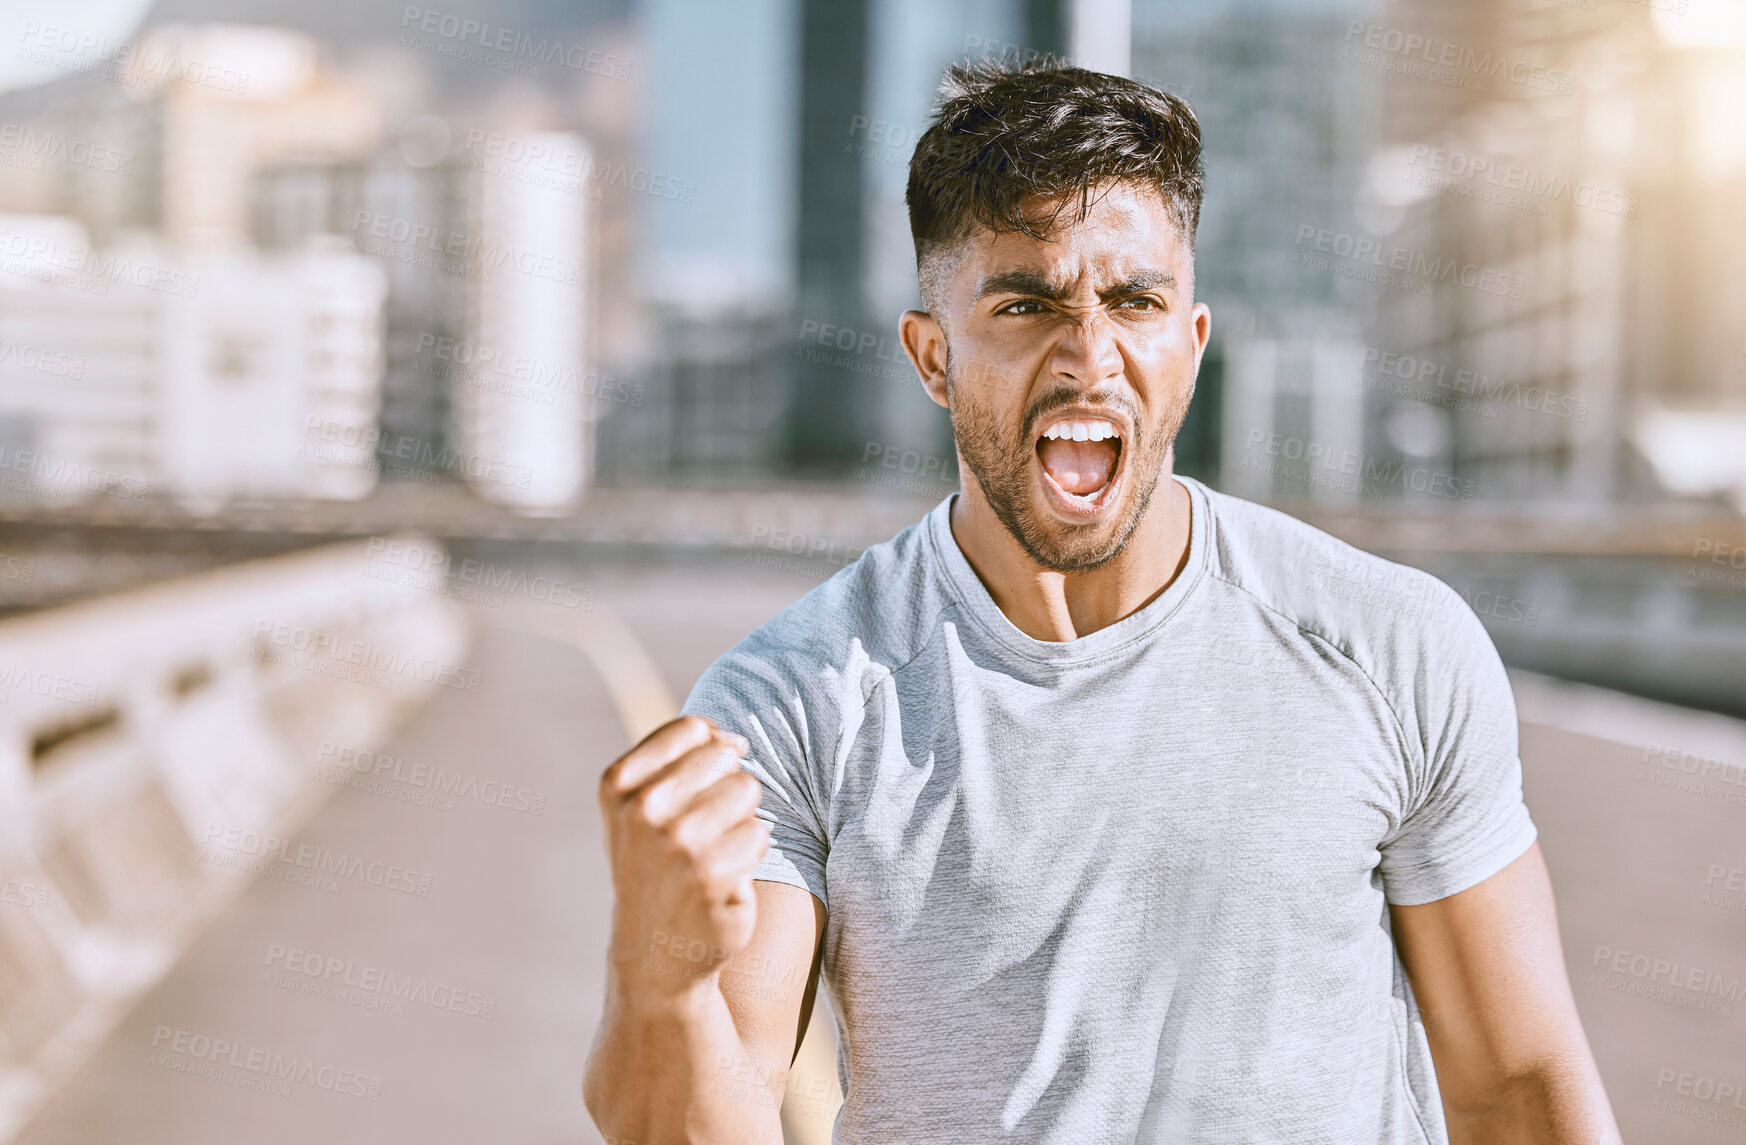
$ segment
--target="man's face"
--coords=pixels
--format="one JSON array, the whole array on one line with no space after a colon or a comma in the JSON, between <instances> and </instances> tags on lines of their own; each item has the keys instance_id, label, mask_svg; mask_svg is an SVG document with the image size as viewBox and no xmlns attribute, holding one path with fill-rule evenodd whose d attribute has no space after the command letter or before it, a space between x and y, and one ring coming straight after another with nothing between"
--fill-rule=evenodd
<instances>
[{"instance_id":1,"label":"man's face","mask_svg":"<svg viewBox=\"0 0 1746 1145\"><path fill-rule=\"evenodd\" d=\"M944 389L959 452L998 518L1039 566L1061 572L1089 571L1116 557L1141 521L1189 404L1210 321L1206 306L1193 304L1192 255L1156 190L1117 184L1097 201L1081 224L1058 227L1046 243L1020 234L982 231L966 243L943 285L943 325L947 340Z\"/></svg>"}]
</instances>

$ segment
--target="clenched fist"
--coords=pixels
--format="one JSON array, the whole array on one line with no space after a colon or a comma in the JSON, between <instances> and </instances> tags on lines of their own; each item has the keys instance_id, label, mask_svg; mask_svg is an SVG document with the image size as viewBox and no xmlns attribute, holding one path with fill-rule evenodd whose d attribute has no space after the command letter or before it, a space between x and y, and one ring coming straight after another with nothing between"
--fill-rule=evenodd
<instances>
[{"instance_id":1,"label":"clenched fist","mask_svg":"<svg viewBox=\"0 0 1746 1145\"><path fill-rule=\"evenodd\" d=\"M742 736L722 731L705 718L687 715L664 724L605 770L598 788L615 893L611 955L617 973L648 991L676 994L708 976L749 942L756 922L751 873L770 845L769 827L753 815L761 800L761 783L738 765L750 745Z\"/></svg>"}]
</instances>

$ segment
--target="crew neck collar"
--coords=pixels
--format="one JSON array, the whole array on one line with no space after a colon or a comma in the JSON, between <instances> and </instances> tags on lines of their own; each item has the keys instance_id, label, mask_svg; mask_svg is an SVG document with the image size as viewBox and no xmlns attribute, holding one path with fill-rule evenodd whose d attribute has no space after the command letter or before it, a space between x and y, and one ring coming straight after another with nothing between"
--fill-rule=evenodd
<instances>
[{"instance_id":1,"label":"crew neck collar","mask_svg":"<svg viewBox=\"0 0 1746 1145\"><path fill-rule=\"evenodd\" d=\"M1177 613L1204 577L1215 526L1205 486L1193 478L1173 474L1190 496L1191 516L1188 555L1181 572L1167 588L1147 605L1111 624L1070 641L1044 641L1033 638L1016 627L999 608L961 550L951 530L950 515L958 493L949 494L925 517L925 532L938 564L962 610L990 637L1010 651L1032 661L1055 665L1078 664L1115 653L1151 636Z\"/></svg>"}]
</instances>

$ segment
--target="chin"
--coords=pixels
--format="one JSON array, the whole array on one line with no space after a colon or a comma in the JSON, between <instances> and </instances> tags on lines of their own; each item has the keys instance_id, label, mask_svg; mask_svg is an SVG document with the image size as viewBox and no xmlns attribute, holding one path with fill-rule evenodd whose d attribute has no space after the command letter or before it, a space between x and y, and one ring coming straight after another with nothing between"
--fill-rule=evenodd
<instances>
[{"instance_id":1,"label":"chin","mask_svg":"<svg viewBox=\"0 0 1746 1145\"><path fill-rule=\"evenodd\" d=\"M953 410L960 452L994 514L1039 567L1061 573L1091 572L1119 557L1146 513L1180 419L1168 419L1159 432L1140 432L1128 408L1118 404L1084 401L1054 408L1033 422L1030 439L1014 449L972 409Z\"/></svg>"},{"instance_id":2,"label":"chin","mask_svg":"<svg viewBox=\"0 0 1746 1145\"><path fill-rule=\"evenodd\" d=\"M1097 570L1120 556L1145 515L1158 477L1155 472L1150 481L1102 489L1091 506L1071 505L1071 516L1062 512L1051 499L1051 493L1040 481L1034 486L1036 494L1023 506L1003 506L990 500L998 516L1033 561L1044 569L1061 573L1083 573Z\"/></svg>"}]
</instances>

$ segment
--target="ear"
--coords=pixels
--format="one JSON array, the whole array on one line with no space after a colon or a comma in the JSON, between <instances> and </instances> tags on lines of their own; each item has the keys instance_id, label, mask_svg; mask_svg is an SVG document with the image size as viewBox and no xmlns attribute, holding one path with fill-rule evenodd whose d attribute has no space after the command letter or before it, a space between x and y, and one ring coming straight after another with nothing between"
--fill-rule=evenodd
<instances>
[{"instance_id":1,"label":"ear","mask_svg":"<svg viewBox=\"0 0 1746 1145\"><path fill-rule=\"evenodd\" d=\"M1210 337L1210 307L1204 303L1196 303L1191 312L1191 318L1195 341L1194 356L1196 377L1198 372L1202 358Z\"/></svg>"},{"instance_id":2,"label":"ear","mask_svg":"<svg viewBox=\"0 0 1746 1145\"><path fill-rule=\"evenodd\" d=\"M907 355L918 374L930 398L941 407L947 407L946 366L947 348L944 330L936 319L925 311L907 310L901 316L899 326L900 340Z\"/></svg>"}]
</instances>

